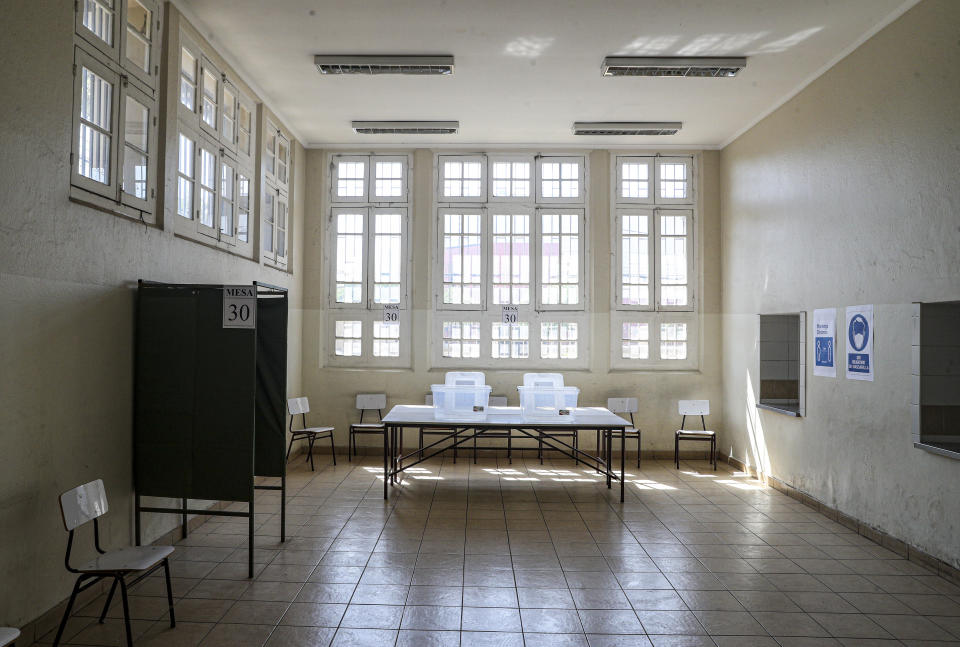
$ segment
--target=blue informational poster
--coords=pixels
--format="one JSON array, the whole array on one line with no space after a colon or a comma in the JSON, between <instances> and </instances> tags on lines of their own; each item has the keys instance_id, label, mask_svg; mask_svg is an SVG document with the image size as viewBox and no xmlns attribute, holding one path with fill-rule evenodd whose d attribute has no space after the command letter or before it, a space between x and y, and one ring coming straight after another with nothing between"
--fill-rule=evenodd
<instances>
[{"instance_id":1,"label":"blue informational poster","mask_svg":"<svg viewBox=\"0 0 960 647\"><path fill-rule=\"evenodd\" d=\"M873 305L864 305L860 306L847 306L846 311L846 374L848 379L874 381L874 356L873 349L875 333L873 311Z\"/></svg>"},{"instance_id":2,"label":"blue informational poster","mask_svg":"<svg viewBox=\"0 0 960 647\"><path fill-rule=\"evenodd\" d=\"M814 310L814 376L836 377L835 347L836 343L836 308L831 308Z\"/></svg>"}]
</instances>

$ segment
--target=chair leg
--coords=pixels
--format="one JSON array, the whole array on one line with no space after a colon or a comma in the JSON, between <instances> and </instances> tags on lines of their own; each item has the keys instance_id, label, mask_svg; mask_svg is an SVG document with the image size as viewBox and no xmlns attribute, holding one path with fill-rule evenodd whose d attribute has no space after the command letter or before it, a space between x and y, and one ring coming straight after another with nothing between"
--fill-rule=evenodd
<instances>
[{"instance_id":1,"label":"chair leg","mask_svg":"<svg viewBox=\"0 0 960 647\"><path fill-rule=\"evenodd\" d=\"M170 623L171 628L175 628L176 624L175 617L173 598L170 572L168 559L164 559L163 563L164 567L166 583L167 594Z\"/></svg>"},{"instance_id":2,"label":"chair leg","mask_svg":"<svg viewBox=\"0 0 960 647\"><path fill-rule=\"evenodd\" d=\"M336 466L336 461L335 448L334 437L332 432L330 432L331 452L332 457L333 465Z\"/></svg>"},{"instance_id":3,"label":"chair leg","mask_svg":"<svg viewBox=\"0 0 960 647\"><path fill-rule=\"evenodd\" d=\"M575 431L573 434L573 445L574 449L575 465L579 465L580 464L578 444L578 432Z\"/></svg>"},{"instance_id":4,"label":"chair leg","mask_svg":"<svg viewBox=\"0 0 960 647\"><path fill-rule=\"evenodd\" d=\"M675 460L676 468L679 469L679 436L675 436Z\"/></svg>"},{"instance_id":5,"label":"chair leg","mask_svg":"<svg viewBox=\"0 0 960 647\"><path fill-rule=\"evenodd\" d=\"M294 441L294 437L295 436L291 435L290 441L286 455L286 460L289 461L290 454L292 449L292 446Z\"/></svg>"},{"instance_id":6,"label":"chair leg","mask_svg":"<svg viewBox=\"0 0 960 647\"><path fill-rule=\"evenodd\" d=\"M99 619L99 623L103 625L117 587L117 580L115 579L112 585L110 590L106 601Z\"/></svg>"},{"instance_id":7,"label":"chair leg","mask_svg":"<svg viewBox=\"0 0 960 647\"><path fill-rule=\"evenodd\" d=\"M58 646L64 631L82 581L84 580L84 576L79 576L76 582L70 597L57 633L53 643L54 647Z\"/></svg>"},{"instance_id":8,"label":"chair leg","mask_svg":"<svg viewBox=\"0 0 960 647\"><path fill-rule=\"evenodd\" d=\"M507 430L507 437L508 443L507 447L508 453L508 464L512 466L512 430Z\"/></svg>"},{"instance_id":9,"label":"chair leg","mask_svg":"<svg viewBox=\"0 0 960 647\"><path fill-rule=\"evenodd\" d=\"M473 462L476 466L478 455L478 447L477 434L475 429L473 434Z\"/></svg>"},{"instance_id":10,"label":"chair leg","mask_svg":"<svg viewBox=\"0 0 960 647\"><path fill-rule=\"evenodd\" d=\"M128 647L133 647L132 635L128 599L127 586L125 581L121 575L116 576L119 581L123 606L124 614L125 629Z\"/></svg>"},{"instance_id":11,"label":"chair leg","mask_svg":"<svg viewBox=\"0 0 960 647\"><path fill-rule=\"evenodd\" d=\"M348 462L352 462L352 458L355 454L355 435L352 428L349 430L348 443Z\"/></svg>"},{"instance_id":12,"label":"chair leg","mask_svg":"<svg viewBox=\"0 0 960 647\"><path fill-rule=\"evenodd\" d=\"M308 453L308 459L311 467L311 471L315 471L314 464L313 449L315 441L315 435L311 434L309 438Z\"/></svg>"},{"instance_id":13,"label":"chair leg","mask_svg":"<svg viewBox=\"0 0 960 647\"><path fill-rule=\"evenodd\" d=\"M544 464L543 453L543 436L542 432L538 431L538 456L540 460L540 464L542 465Z\"/></svg>"},{"instance_id":14,"label":"chair leg","mask_svg":"<svg viewBox=\"0 0 960 647\"><path fill-rule=\"evenodd\" d=\"M717 471L717 456L716 441L715 437L711 440L712 456L714 471Z\"/></svg>"},{"instance_id":15,"label":"chair leg","mask_svg":"<svg viewBox=\"0 0 960 647\"><path fill-rule=\"evenodd\" d=\"M641 465L640 466L641 458L641 433L638 427L637 432L637 466L638 470L640 469Z\"/></svg>"}]
</instances>

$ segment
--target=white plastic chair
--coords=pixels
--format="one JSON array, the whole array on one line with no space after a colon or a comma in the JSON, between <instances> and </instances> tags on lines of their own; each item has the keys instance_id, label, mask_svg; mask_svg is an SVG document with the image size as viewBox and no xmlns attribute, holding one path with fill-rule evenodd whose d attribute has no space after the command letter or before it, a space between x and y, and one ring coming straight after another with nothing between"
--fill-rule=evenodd
<instances>
[{"instance_id":1,"label":"white plastic chair","mask_svg":"<svg viewBox=\"0 0 960 647\"><path fill-rule=\"evenodd\" d=\"M641 456L641 430L637 428L634 418L634 413L638 412L638 398L608 398L607 403L607 409L616 414L624 413L629 414L629 418L631 423L630 427L625 428L625 440L635 438L637 442L637 467L640 468ZM597 435L599 449L599 443L600 433L598 430Z\"/></svg>"},{"instance_id":2,"label":"white plastic chair","mask_svg":"<svg viewBox=\"0 0 960 647\"><path fill-rule=\"evenodd\" d=\"M333 433L335 428L331 426L307 427L305 415L310 412L309 402L307 396L288 399L288 410L290 414L289 431L291 436L286 457L288 461L295 440L307 438L308 444L308 456L306 460L310 462L312 472L314 470L313 449L315 442L318 438L329 438L331 443L331 451L334 465L336 465L335 447ZM301 415L301 429L293 429L295 415Z\"/></svg>"},{"instance_id":3,"label":"white plastic chair","mask_svg":"<svg viewBox=\"0 0 960 647\"><path fill-rule=\"evenodd\" d=\"M6 627L0 627L0 647L13 646L15 642L21 635L18 629Z\"/></svg>"},{"instance_id":4,"label":"white plastic chair","mask_svg":"<svg viewBox=\"0 0 960 647\"><path fill-rule=\"evenodd\" d=\"M386 394L357 394L356 399L356 407L360 412L360 421L349 426L349 437L348 460L352 460L352 456L356 456L356 434L376 434L381 435L385 433L385 428L382 422L383 411L386 407ZM363 422L365 412L377 411L378 417L378 422Z\"/></svg>"},{"instance_id":5,"label":"white plastic chair","mask_svg":"<svg viewBox=\"0 0 960 647\"><path fill-rule=\"evenodd\" d=\"M716 472L717 468L716 431L707 430L705 424L705 416L710 414L709 400L679 400L678 405L678 411L682 418L681 428L676 431L675 438L675 464L679 470L679 442L682 440L710 442L710 459ZM686 416L697 416L701 417L702 430L685 430L685 420Z\"/></svg>"},{"instance_id":6,"label":"white plastic chair","mask_svg":"<svg viewBox=\"0 0 960 647\"><path fill-rule=\"evenodd\" d=\"M79 574L53 644L56 647L60 641L77 595L105 578L113 578L113 583L99 620L103 623L119 583L124 614L127 646L133 647L128 600L128 586L135 584L161 567L165 570L169 614L171 628L176 627L168 557L175 549L171 546L135 546L112 551L104 551L100 545L98 518L107 513L108 505L102 480L98 479L68 491L61 495L60 504L64 526L69 533L65 561L67 571ZM76 568L71 566L70 559L75 529L91 521L94 525L94 543L98 556ZM126 576L135 572L141 572L132 582L126 582Z\"/></svg>"}]
</instances>

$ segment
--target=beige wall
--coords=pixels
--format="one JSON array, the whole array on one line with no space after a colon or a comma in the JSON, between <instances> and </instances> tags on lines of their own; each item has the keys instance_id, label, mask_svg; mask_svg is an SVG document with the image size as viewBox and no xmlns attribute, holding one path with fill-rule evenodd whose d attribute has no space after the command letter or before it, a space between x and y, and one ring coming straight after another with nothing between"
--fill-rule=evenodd
<instances>
[{"instance_id":1,"label":"beige wall","mask_svg":"<svg viewBox=\"0 0 960 647\"><path fill-rule=\"evenodd\" d=\"M300 388L301 245L294 239L292 275L174 236L170 227L152 227L69 202L74 4L60 0L19 0L6 4L0 36L0 115L0 258L0 483L0 625L22 626L68 596L74 580L62 566L66 540L57 503L58 494L88 480L103 478L112 509L105 519L105 545L116 546L132 541L132 350L134 290L137 278L171 282L246 283L257 280L291 288L289 385L294 391ZM295 146L294 232L300 233L303 217L304 149ZM174 526L173 516L145 515L147 540ZM79 539L78 559L90 552L86 531Z\"/></svg>"},{"instance_id":2,"label":"beige wall","mask_svg":"<svg viewBox=\"0 0 960 647\"><path fill-rule=\"evenodd\" d=\"M960 463L911 446L911 302L960 299L960 112L960 49L957 44L960 4L951 0L925 0L864 44L810 86L721 152L724 420L720 446L829 505L954 564L960 566ZM876 382L847 381L841 365L837 379L807 375L807 418L795 419L754 408L758 384L757 314L808 311L808 337L814 308L837 307L839 320L846 305L875 304ZM841 319L837 354L842 362L844 330ZM807 366L813 366L813 345L807 343Z\"/></svg>"},{"instance_id":3,"label":"beige wall","mask_svg":"<svg viewBox=\"0 0 960 647\"><path fill-rule=\"evenodd\" d=\"M710 398L718 415L720 405L719 312L719 217L718 152L704 152L700 157L702 205L695 240L700 250L704 277L698 290L702 310L700 371L642 372L610 371L610 207L610 153L606 151L588 151L590 177L588 186L590 265L587 276L591 333L589 370L566 371L565 383L581 387L581 404L604 405L608 396L638 396L641 402L637 422L643 432L643 449L670 449L674 446L672 433L677 427L676 401L681 398ZM303 384L317 418L337 427L336 444L346 448L348 424L357 417L353 399L358 392L387 392L389 405L421 403L431 384L441 382L446 369L431 369L429 324L432 300L432 278L433 151L420 149L414 152L411 232L413 265L411 286L412 294L413 348L412 369L394 370L349 369L324 367L326 280L324 262L324 227L328 210L327 151L307 151L307 176L304 307ZM517 387L524 371L484 369L495 394L507 394L511 404L517 404ZM359 444L368 445L383 442L373 437L360 437ZM595 440L584 433L585 445L593 446ZM408 432L407 444L416 442L414 432Z\"/></svg>"}]
</instances>

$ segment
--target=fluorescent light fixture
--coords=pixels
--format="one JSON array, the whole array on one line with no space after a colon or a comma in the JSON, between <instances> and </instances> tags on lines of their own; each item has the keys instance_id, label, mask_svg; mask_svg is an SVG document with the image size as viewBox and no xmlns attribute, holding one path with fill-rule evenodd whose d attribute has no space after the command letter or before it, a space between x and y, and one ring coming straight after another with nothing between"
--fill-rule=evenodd
<instances>
[{"instance_id":1,"label":"fluorescent light fixture","mask_svg":"<svg viewBox=\"0 0 960 647\"><path fill-rule=\"evenodd\" d=\"M627 136L636 136L645 135L649 136L674 135L682 128L682 122L574 122L573 127L573 135Z\"/></svg>"},{"instance_id":2,"label":"fluorescent light fixture","mask_svg":"<svg viewBox=\"0 0 960 647\"><path fill-rule=\"evenodd\" d=\"M358 134L458 134L459 126L459 121L352 121L352 130Z\"/></svg>"},{"instance_id":3,"label":"fluorescent light fixture","mask_svg":"<svg viewBox=\"0 0 960 647\"><path fill-rule=\"evenodd\" d=\"M388 55L315 55L314 62L319 72L325 75L357 74L366 75L394 74L417 75L451 75L454 69L454 56Z\"/></svg>"},{"instance_id":4,"label":"fluorescent light fixture","mask_svg":"<svg viewBox=\"0 0 960 647\"><path fill-rule=\"evenodd\" d=\"M711 78L733 77L746 66L746 58L742 57L639 57L611 56L604 59L602 67L602 76L684 77Z\"/></svg>"}]
</instances>

